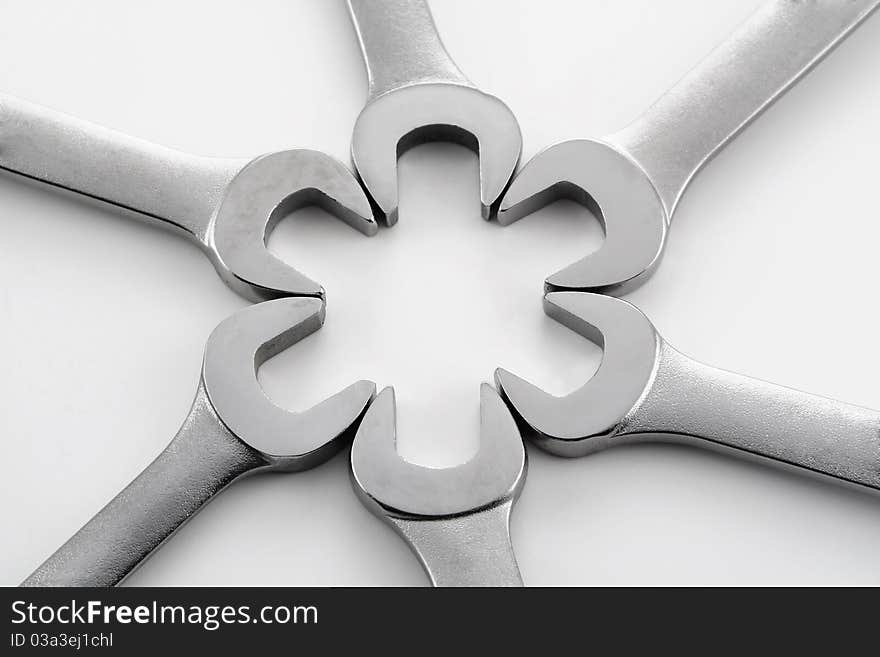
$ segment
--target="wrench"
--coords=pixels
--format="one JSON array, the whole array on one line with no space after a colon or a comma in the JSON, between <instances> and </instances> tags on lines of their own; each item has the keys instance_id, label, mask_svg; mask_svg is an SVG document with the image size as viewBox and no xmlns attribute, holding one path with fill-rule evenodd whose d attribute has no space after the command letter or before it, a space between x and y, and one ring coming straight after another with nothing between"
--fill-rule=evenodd
<instances>
[{"instance_id":1,"label":"wrench","mask_svg":"<svg viewBox=\"0 0 880 657\"><path fill-rule=\"evenodd\" d=\"M434 586L523 586L510 538L509 521L511 510L523 487L527 471L527 457L518 429L502 400L489 384L481 386L481 445L477 455L465 464L443 469L424 467L404 461L396 452L396 406L393 388L385 388L370 406L357 432L351 450L351 476L355 492L367 508L395 529L417 556Z\"/></svg>"},{"instance_id":2,"label":"wrench","mask_svg":"<svg viewBox=\"0 0 880 657\"><path fill-rule=\"evenodd\" d=\"M606 239L599 250L548 277L547 290L570 289L618 295L634 290L651 275L661 259L669 224L678 202L692 177L746 126L812 68L880 5L880 0L773 0L765 5L635 121L622 130L597 140L583 139L561 142L540 152L517 174L500 204L497 220L504 226L562 197L583 203L603 224Z\"/></svg>"},{"instance_id":3,"label":"wrench","mask_svg":"<svg viewBox=\"0 0 880 657\"><path fill-rule=\"evenodd\" d=\"M324 321L325 303L318 298L282 298L247 307L220 323L208 339L194 404L173 441L142 473L23 582L23 586L113 586L119 584L222 489L247 474L268 471L300 472L322 463L346 445L374 394L376 385L368 381L358 381L305 412L296 413L276 407L265 395L256 379L256 369L267 360L319 329Z\"/></svg>"},{"instance_id":4,"label":"wrench","mask_svg":"<svg viewBox=\"0 0 880 657\"><path fill-rule=\"evenodd\" d=\"M300 149L269 153L250 160L210 158L186 154L122 134L10 96L0 95L0 168L102 201L179 230L200 245L228 286L247 299L257 301L286 296L324 296L322 287L269 253L266 238L278 221L300 207L316 204L369 237L378 231L369 202L352 173L336 159L317 151Z\"/></svg>"},{"instance_id":5,"label":"wrench","mask_svg":"<svg viewBox=\"0 0 880 657\"><path fill-rule=\"evenodd\" d=\"M429 141L451 141L469 148L479 155L482 214L488 219L492 208L507 186L519 160L522 138L518 122L509 108L499 99L476 88L457 67L443 46L426 0L348 0L348 5L366 65L369 83L368 99L355 124L352 141L352 159L365 187L388 225L396 224L398 213L397 158L411 148Z\"/></svg>"},{"instance_id":6,"label":"wrench","mask_svg":"<svg viewBox=\"0 0 880 657\"><path fill-rule=\"evenodd\" d=\"M569 395L556 398L503 369L496 370L496 382L502 394L535 434L535 443L553 454L572 457L586 455L614 445L632 442L679 442L762 458L781 465L789 465L873 489L880 489L880 412L835 401L704 365L690 359L668 345L643 313L624 300L583 292L556 292L545 295L544 305L546 314L604 348L603 361L593 378Z\"/></svg>"}]
</instances>

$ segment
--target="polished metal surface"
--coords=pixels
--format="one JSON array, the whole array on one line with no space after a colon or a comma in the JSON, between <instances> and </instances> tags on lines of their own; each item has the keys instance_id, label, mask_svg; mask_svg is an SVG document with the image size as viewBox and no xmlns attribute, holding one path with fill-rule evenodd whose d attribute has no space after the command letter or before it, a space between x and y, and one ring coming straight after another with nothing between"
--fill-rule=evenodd
<instances>
[{"instance_id":1,"label":"polished metal surface","mask_svg":"<svg viewBox=\"0 0 880 657\"><path fill-rule=\"evenodd\" d=\"M623 130L596 140L571 140L550 147L533 157L514 179L501 201L497 220L505 226L559 198L570 198L587 206L603 224L607 237L599 250L547 278L547 289L571 289L619 295L641 285L660 262L671 217L689 181L712 157L775 100L798 81L880 5L879 0L772 0L766 4L642 115Z\"/></svg>"},{"instance_id":2,"label":"polished metal surface","mask_svg":"<svg viewBox=\"0 0 880 657\"><path fill-rule=\"evenodd\" d=\"M319 205L367 236L378 231L368 200L353 174L339 161L318 151L299 149L266 154L250 160L208 158L186 154L112 131L13 97L0 94L0 168L90 197L182 231L205 251L228 286L249 300L257 301L286 296L324 296L323 287L270 254L265 241L278 220L303 205Z\"/></svg>"},{"instance_id":3,"label":"polished metal surface","mask_svg":"<svg viewBox=\"0 0 880 657\"><path fill-rule=\"evenodd\" d=\"M545 295L546 314L604 348L603 362L593 379L564 397L554 397L505 370L496 370L496 382L503 396L533 432L536 443L549 452L563 456L582 456L619 444L642 441L681 442L698 446L725 449L739 455L760 457L776 464L795 466L854 484L880 490L880 413L715 368L694 361L666 344L649 320L636 307L621 299L583 292L558 292Z\"/></svg>"},{"instance_id":4,"label":"polished metal surface","mask_svg":"<svg viewBox=\"0 0 880 657\"><path fill-rule=\"evenodd\" d=\"M119 584L190 518L227 485L248 474L264 471L302 471L324 462L346 445L375 392L374 383L360 380L306 412L294 412L275 406L264 394L255 376L258 365L319 329L324 321L324 302L316 298L284 298L246 307L221 323L208 338L200 381L193 405L179 432L165 450L130 484L23 582L23 586L111 586Z\"/></svg>"},{"instance_id":5,"label":"polished metal surface","mask_svg":"<svg viewBox=\"0 0 880 657\"><path fill-rule=\"evenodd\" d=\"M357 175L327 154L300 148L249 159L220 159L189 155L115 132L12 97L0 95L0 169L91 198L180 232L203 248L227 286L256 303L217 325L208 340L194 402L176 436L150 465L25 580L22 586L112 586L120 584L208 502L235 480L261 471L299 472L322 464L351 441L351 484L362 503L405 539L435 586L523 586L510 535L510 516L524 486L529 464L519 428L546 451L569 458L633 442L674 442L715 449L824 475L844 483L880 490L880 413L703 365L670 347L638 308L616 297L642 284L660 263L672 216L690 181L726 144L807 73L880 5L880 0L771 0L631 124L602 138L568 140L540 152L511 180L521 155L522 137L516 117L503 101L478 89L459 69L443 46L426 0L346 0L368 73L369 97L354 126L351 149ZM395 391L360 380L303 413L276 407L259 385L256 372L263 363L321 328L326 314L323 287L269 253L266 239L279 220L299 207L317 204L368 237L379 230L373 211L390 226L398 220L397 160L403 152L426 141L452 141L479 154L481 213L505 226L564 196L584 204L601 220L606 234L602 248L546 279L545 313L603 348L603 362L589 382L558 398L502 368L480 389L481 447L470 461L450 468L431 468L407 462L397 453Z\"/></svg>"},{"instance_id":6,"label":"polished metal surface","mask_svg":"<svg viewBox=\"0 0 880 657\"><path fill-rule=\"evenodd\" d=\"M397 158L410 147L429 141L452 141L470 148L479 154L482 215L487 218L512 176L521 152L522 139L517 119L501 100L476 88L457 67L442 44L428 6L424 0L348 0L348 5L365 61L369 83L368 100L355 125L352 140L352 158L367 190L390 226L398 220Z\"/></svg>"},{"instance_id":7,"label":"polished metal surface","mask_svg":"<svg viewBox=\"0 0 880 657\"><path fill-rule=\"evenodd\" d=\"M478 453L468 462L455 467L438 469L416 465L403 460L396 451L396 409L393 388L386 388L374 400L361 423L352 446L351 471L354 489L367 508L393 527L407 542L418 558L435 586L522 586L509 532L509 519L512 508L523 487L527 470L526 454L515 422L499 396L489 384L481 386L481 443Z\"/></svg>"}]
</instances>

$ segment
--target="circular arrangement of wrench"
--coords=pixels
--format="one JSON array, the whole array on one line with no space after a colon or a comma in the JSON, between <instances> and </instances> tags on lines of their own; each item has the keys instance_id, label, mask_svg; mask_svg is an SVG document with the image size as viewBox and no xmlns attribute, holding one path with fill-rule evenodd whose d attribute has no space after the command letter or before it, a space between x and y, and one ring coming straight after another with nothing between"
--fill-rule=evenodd
<instances>
[{"instance_id":1,"label":"circular arrangement of wrench","mask_svg":"<svg viewBox=\"0 0 880 657\"><path fill-rule=\"evenodd\" d=\"M444 49L425 0L347 0L369 74L369 98L354 127L351 155L357 176L334 158L313 150L288 150L245 160L197 157L138 140L11 97L0 96L0 168L90 197L177 229L203 247L227 286L254 303L220 323L208 338L195 400L177 435L154 462L23 582L28 586L112 586L120 583L216 494L244 475L262 471L300 471L319 465L351 443L351 482L363 504L395 529L414 551L435 586L523 585L509 535L509 516L526 479L527 461L522 436L555 455L573 457L634 441L685 442L769 460L880 490L880 413L719 370L694 361L669 346L642 312L617 296L638 287L659 265L672 215L691 178L722 148L880 6L880 0L771 0L627 128L602 138L572 140L547 148L516 172L522 141L517 119L502 101L478 89L461 72ZM397 160L405 150L426 141L453 141L478 151L482 215L505 226L563 196L586 205L604 225L605 239L601 249L545 279L544 309L549 316L604 349L599 372L572 393L556 398L504 369L481 388L481 446L470 462L441 470L405 462L397 453L395 391L360 380L303 413L280 409L265 396L255 376L259 365L322 327L325 311L323 287L269 253L266 237L280 219L303 205L318 205L367 236L398 220Z\"/></svg>"}]
</instances>

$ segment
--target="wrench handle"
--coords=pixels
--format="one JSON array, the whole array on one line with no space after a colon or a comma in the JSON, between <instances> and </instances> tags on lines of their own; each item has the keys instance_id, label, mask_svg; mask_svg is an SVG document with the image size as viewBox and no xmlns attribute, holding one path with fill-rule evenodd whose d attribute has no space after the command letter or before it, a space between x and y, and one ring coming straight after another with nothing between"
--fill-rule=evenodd
<instances>
[{"instance_id":1,"label":"wrench handle","mask_svg":"<svg viewBox=\"0 0 880 657\"><path fill-rule=\"evenodd\" d=\"M435 587L497 587L501 586L522 587L523 583L511 542L509 530L509 520L513 502L507 502L498 506L470 514L448 518L421 520L386 518L405 539L418 558Z\"/></svg>"},{"instance_id":2,"label":"wrench handle","mask_svg":"<svg viewBox=\"0 0 880 657\"><path fill-rule=\"evenodd\" d=\"M880 490L880 412L844 403L718 369L696 362L665 345L652 388L635 411L625 433L667 433L689 443L727 448L827 475L843 481Z\"/></svg>"},{"instance_id":3,"label":"wrench handle","mask_svg":"<svg viewBox=\"0 0 880 657\"><path fill-rule=\"evenodd\" d=\"M471 84L453 61L446 50L438 33L426 0L347 0L350 13L358 38L367 70L369 85L369 98L373 99L389 91L415 83L428 82Z\"/></svg>"},{"instance_id":4,"label":"wrench handle","mask_svg":"<svg viewBox=\"0 0 880 657\"><path fill-rule=\"evenodd\" d=\"M183 230L203 243L209 222L226 185L243 166L244 161L197 157L131 137L11 96L0 95L0 168L130 210L146 217Z\"/></svg>"},{"instance_id":5,"label":"wrench handle","mask_svg":"<svg viewBox=\"0 0 880 657\"><path fill-rule=\"evenodd\" d=\"M725 145L830 52L880 4L879 0L770 0L631 125L606 138L624 149L640 164L654 184L670 217L691 178Z\"/></svg>"},{"instance_id":6,"label":"wrench handle","mask_svg":"<svg viewBox=\"0 0 880 657\"><path fill-rule=\"evenodd\" d=\"M216 415L201 384L192 409L174 440L146 469L23 582L21 586L82 586L105 587L118 585L206 503L230 483L242 476L266 465L259 455L230 434Z\"/></svg>"}]
</instances>

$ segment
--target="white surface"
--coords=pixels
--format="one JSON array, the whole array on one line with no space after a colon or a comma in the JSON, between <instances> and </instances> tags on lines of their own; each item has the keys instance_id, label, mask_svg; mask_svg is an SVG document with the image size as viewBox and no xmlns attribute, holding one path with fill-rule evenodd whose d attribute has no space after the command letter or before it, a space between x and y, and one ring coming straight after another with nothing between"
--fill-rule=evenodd
<instances>
[{"instance_id":1,"label":"white surface","mask_svg":"<svg viewBox=\"0 0 880 657\"><path fill-rule=\"evenodd\" d=\"M246 303L222 285L206 257L179 237L4 174L0 178L0 363L2 583L18 583L136 475L170 440L190 406L206 337L219 321ZM866 406L880 409L877 285L877 149L880 144L880 17L874 17L715 160L697 179L677 212L665 261L650 283L628 297L648 314L671 344L706 363ZM476 448L478 386L501 364L560 394L584 381L597 364L600 351L541 314L541 280L599 244L602 231L581 207L562 202L505 230L479 218L476 157L458 146L427 144L401 161L401 221L369 240L317 210L303 210L277 228L270 246L328 288L328 322L319 334L267 364L261 375L266 389L282 406L305 407L361 376L398 389L401 451L411 460L438 466L464 461ZM323 149L347 162L350 131L367 91L359 52L342 0L124 3L0 0L0 89L159 143L206 155L245 156L296 145ZM822 482L695 450L645 445L574 460L556 459L530 448L531 470L511 527L523 575L528 584L880 584L880 499ZM433 0L435 18L452 56L474 83L506 100L522 123L525 160L548 143L575 136L597 136L627 123L751 12L759 0L599 2ZM344 456L308 473L247 479L225 491L128 581L137 585L421 585L427 581L402 541L363 508L350 490Z\"/></svg>"}]
</instances>

